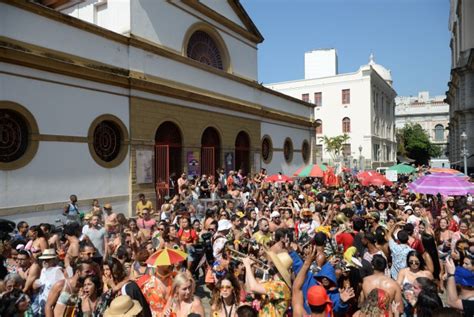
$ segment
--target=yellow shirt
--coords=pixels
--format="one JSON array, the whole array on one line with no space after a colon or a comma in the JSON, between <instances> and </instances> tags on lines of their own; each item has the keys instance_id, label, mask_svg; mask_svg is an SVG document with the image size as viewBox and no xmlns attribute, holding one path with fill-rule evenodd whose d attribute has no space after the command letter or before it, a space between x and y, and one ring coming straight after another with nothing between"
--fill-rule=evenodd
<instances>
[{"instance_id":1,"label":"yellow shirt","mask_svg":"<svg viewBox=\"0 0 474 317\"><path fill-rule=\"evenodd\" d=\"M136 211L140 216L143 210L143 209L147 208L151 211L149 212L152 213L153 206L152 202L148 200L144 205L141 200L137 202L136 207Z\"/></svg>"}]
</instances>

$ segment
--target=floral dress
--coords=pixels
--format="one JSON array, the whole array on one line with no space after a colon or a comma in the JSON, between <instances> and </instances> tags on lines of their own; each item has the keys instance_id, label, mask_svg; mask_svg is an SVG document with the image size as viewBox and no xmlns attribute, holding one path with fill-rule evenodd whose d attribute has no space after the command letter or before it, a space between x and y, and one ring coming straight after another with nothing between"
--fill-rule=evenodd
<instances>
[{"instance_id":1,"label":"floral dress","mask_svg":"<svg viewBox=\"0 0 474 317\"><path fill-rule=\"evenodd\" d=\"M263 285L266 291L266 295L262 295L261 308L259 312L259 317L283 317L288 309L291 297L291 293L289 288L284 281L270 281L263 283Z\"/></svg>"},{"instance_id":2,"label":"floral dress","mask_svg":"<svg viewBox=\"0 0 474 317\"><path fill-rule=\"evenodd\" d=\"M171 291L173 279L173 276L168 277L164 283L165 284L161 283L156 276L148 275L144 275L137 280L137 284L138 284L150 307L151 311L153 317L163 316L164 311L166 307L168 300L171 296Z\"/></svg>"}]
</instances>

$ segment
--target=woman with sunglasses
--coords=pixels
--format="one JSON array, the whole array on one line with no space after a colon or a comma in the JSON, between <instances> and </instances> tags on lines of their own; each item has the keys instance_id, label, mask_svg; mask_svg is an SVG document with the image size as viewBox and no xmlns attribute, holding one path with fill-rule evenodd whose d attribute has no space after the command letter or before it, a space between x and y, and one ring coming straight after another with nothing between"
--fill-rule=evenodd
<instances>
[{"instance_id":1,"label":"woman with sunglasses","mask_svg":"<svg viewBox=\"0 0 474 317\"><path fill-rule=\"evenodd\" d=\"M427 278L433 281L433 276L431 272L426 269L425 261L420 253L414 250L407 253L407 267L400 270L397 278L397 282L401 285L403 292L404 297L406 301L405 306L405 312L407 316L411 316L412 307L410 307L410 303L413 303L414 299L414 295L413 286L417 278L422 277Z\"/></svg>"},{"instance_id":2,"label":"woman with sunglasses","mask_svg":"<svg viewBox=\"0 0 474 317\"><path fill-rule=\"evenodd\" d=\"M238 281L232 274L228 273L222 280L218 281L217 286L213 291L213 295L211 301L211 305L212 317L237 317L236 311L239 306L240 302L240 286Z\"/></svg>"}]
</instances>

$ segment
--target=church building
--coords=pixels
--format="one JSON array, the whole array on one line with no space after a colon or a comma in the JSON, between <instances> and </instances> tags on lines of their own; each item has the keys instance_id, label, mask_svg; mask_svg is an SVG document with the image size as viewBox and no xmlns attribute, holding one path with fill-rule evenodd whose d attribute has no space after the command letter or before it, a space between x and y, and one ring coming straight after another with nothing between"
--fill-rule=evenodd
<instances>
[{"instance_id":1,"label":"church building","mask_svg":"<svg viewBox=\"0 0 474 317\"><path fill-rule=\"evenodd\" d=\"M115 211L133 215L138 194L143 193L154 202L169 193L169 178L186 173L191 176L201 174L214 175L220 167L227 171L241 169L246 173L254 173L265 167L271 173L290 174L303 164L310 162L313 127L312 116L314 105L263 86L258 82L257 65L257 49L263 37L238 0L219 1L93 0L0 0L0 216L15 220L37 219L40 214L47 221L59 217L70 195L78 195L80 211L89 211L93 199L112 204Z\"/></svg>"}]
</instances>

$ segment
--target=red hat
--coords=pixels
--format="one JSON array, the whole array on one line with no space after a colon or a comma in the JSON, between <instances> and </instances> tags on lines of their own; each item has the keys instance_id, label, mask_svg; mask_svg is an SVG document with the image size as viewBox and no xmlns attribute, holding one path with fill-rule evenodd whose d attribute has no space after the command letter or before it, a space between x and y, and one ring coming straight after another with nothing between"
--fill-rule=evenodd
<instances>
[{"instance_id":1,"label":"red hat","mask_svg":"<svg viewBox=\"0 0 474 317\"><path fill-rule=\"evenodd\" d=\"M314 306L321 306L325 304L328 304L326 308L327 313L332 313L332 303L324 287L319 285L314 285L308 289L307 297L307 301L309 305Z\"/></svg>"}]
</instances>

